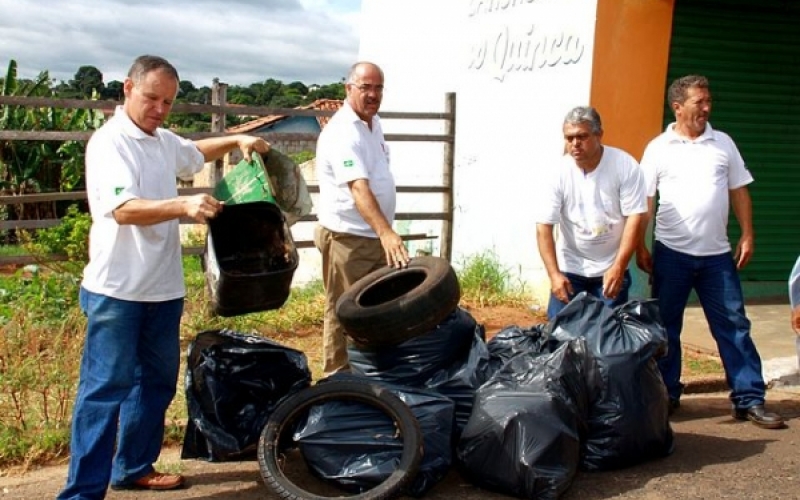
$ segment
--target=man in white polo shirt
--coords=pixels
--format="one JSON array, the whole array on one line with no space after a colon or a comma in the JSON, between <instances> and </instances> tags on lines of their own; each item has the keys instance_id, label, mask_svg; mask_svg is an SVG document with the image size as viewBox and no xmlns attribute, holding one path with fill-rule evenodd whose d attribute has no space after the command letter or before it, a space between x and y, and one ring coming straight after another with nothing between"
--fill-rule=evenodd
<instances>
[{"instance_id":1,"label":"man in white polo shirt","mask_svg":"<svg viewBox=\"0 0 800 500\"><path fill-rule=\"evenodd\" d=\"M741 285L737 271L747 265L753 254L754 242L751 201L747 186L753 179L732 139L727 134L712 128L708 120L711 108L711 96L707 79L702 76L690 75L675 80L668 89L668 102L677 120L647 146L641 162L647 184L649 213L653 211L655 197L658 192L658 208L655 224L655 239L652 256L641 239L637 253L637 264L653 277L653 295L659 299L660 312L668 337L668 354L659 360L659 365L670 399L670 410L677 409L683 386L680 382L681 366L681 334L685 307L692 288L697 293L713 337L717 344L731 391L734 417L767 428L783 427L783 418L764 409L765 390L760 357L750 335L751 323L746 316ZM741 228L741 235L734 254L726 234L730 203Z\"/></svg>"},{"instance_id":2,"label":"man in white polo shirt","mask_svg":"<svg viewBox=\"0 0 800 500\"><path fill-rule=\"evenodd\" d=\"M541 209L536 219L537 245L551 283L551 294L546 315L551 319L577 294L584 291L602 300L612 308L627 301L631 278L627 266L639 240L638 232L647 209L645 187L641 171L635 159L625 151L602 144L603 129L599 113L593 107L581 106L571 110L564 119L563 132L566 153L553 171L542 197ZM557 223L560 228L561 236L557 246L552 231Z\"/></svg>"},{"instance_id":3,"label":"man in white polo shirt","mask_svg":"<svg viewBox=\"0 0 800 500\"><path fill-rule=\"evenodd\" d=\"M384 74L376 64L360 61L352 66L345 85L347 98L343 106L332 118L320 135L317 147L316 168L320 191L318 207L318 224L314 237L316 246L322 254L323 283L326 293L323 352L325 376L341 371L350 370L344 331L335 314L335 306L338 299L355 281L385 265L405 267L410 259L401 237L392 228L395 214L396 196L395 181L390 169L389 152L377 114L382 100L384 83Z\"/></svg>"},{"instance_id":4,"label":"man in white polo shirt","mask_svg":"<svg viewBox=\"0 0 800 500\"><path fill-rule=\"evenodd\" d=\"M175 178L190 178L207 163L238 147L248 160L252 151L267 152L270 146L261 138L237 135L191 141L162 128L176 97L180 82L176 68L162 57L145 55L135 60L123 85L125 101L108 121L92 135L86 150L86 185L92 220L90 236L90 259L85 269L80 291L80 305L87 317L87 329L72 420L69 469L66 485L57 498L61 500L103 499L110 482L112 489L167 490L182 487L184 480L180 474L157 472L154 467L161 451L166 411L175 393L180 361L180 325L185 293L178 220L184 216L203 224L223 209L222 203L207 194L179 196Z\"/></svg>"}]
</instances>

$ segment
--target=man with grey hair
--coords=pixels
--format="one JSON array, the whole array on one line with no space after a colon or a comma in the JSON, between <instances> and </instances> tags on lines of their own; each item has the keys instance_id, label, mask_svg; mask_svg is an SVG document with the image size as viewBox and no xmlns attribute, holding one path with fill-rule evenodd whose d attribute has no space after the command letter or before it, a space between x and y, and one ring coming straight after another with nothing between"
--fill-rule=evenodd
<instances>
[{"instance_id":1,"label":"man with grey hair","mask_svg":"<svg viewBox=\"0 0 800 500\"><path fill-rule=\"evenodd\" d=\"M396 197L395 181L390 166L389 152L377 113L383 98L384 78L383 71L375 63L359 62L352 66L345 85L347 98L343 106L332 118L320 134L317 147L316 168L319 183L318 224L314 235L315 245L322 254L322 272L326 298L323 333L324 376L349 369L345 332L335 313L336 301L354 282L385 265L405 268L410 259L402 239L392 228L395 213Z\"/></svg>"},{"instance_id":2,"label":"man with grey hair","mask_svg":"<svg viewBox=\"0 0 800 500\"><path fill-rule=\"evenodd\" d=\"M631 278L627 267L637 245L642 218L647 210L644 179L637 162L631 155L620 149L601 144L603 131L599 113L593 107L581 106L573 109L566 115L563 125L565 153L545 184L536 221L537 241L539 251L550 280L551 292L547 313L548 319L553 318L574 296L583 291L601 299L609 306L614 307L627 301ZM554 225L560 227L560 237L556 243L554 236Z\"/></svg>"}]
</instances>

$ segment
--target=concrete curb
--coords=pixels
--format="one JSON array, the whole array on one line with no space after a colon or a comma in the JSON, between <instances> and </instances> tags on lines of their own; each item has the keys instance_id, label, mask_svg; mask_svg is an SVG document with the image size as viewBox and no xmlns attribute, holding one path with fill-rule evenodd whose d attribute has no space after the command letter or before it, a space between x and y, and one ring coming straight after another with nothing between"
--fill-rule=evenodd
<instances>
[{"instance_id":1,"label":"concrete curb","mask_svg":"<svg viewBox=\"0 0 800 500\"><path fill-rule=\"evenodd\" d=\"M792 357L767 360L762 360L762 365L769 365L771 369L765 369L764 376L767 390L780 389L791 392L800 392L800 373L796 368L797 359ZM724 373L692 377L683 381L685 394L692 394L730 391ZM718 351L691 344L683 343L683 348L690 351L719 360ZM789 368L771 366L785 364L786 361L792 366Z\"/></svg>"},{"instance_id":2,"label":"concrete curb","mask_svg":"<svg viewBox=\"0 0 800 500\"><path fill-rule=\"evenodd\" d=\"M707 376L695 377L683 381L684 385L684 394L696 394L707 393L724 392L729 390L729 387L725 378L724 375L719 376L715 375L711 375Z\"/></svg>"},{"instance_id":3,"label":"concrete curb","mask_svg":"<svg viewBox=\"0 0 800 500\"><path fill-rule=\"evenodd\" d=\"M693 394L719 392L724 392L730 390L726 380L724 372L720 374L713 374L693 377L683 380L685 394ZM695 353L719 360L719 355L717 351L708 349L700 346L683 342L681 347Z\"/></svg>"}]
</instances>

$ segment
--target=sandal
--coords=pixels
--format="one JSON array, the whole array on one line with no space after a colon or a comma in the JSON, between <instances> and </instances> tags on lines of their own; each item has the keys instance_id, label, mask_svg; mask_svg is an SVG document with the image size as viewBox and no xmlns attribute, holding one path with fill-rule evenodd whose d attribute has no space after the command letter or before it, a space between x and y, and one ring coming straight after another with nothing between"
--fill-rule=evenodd
<instances>
[{"instance_id":1,"label":"sandal","mask_svg":"<svg viewBox=\"0 0 800 500\"><path fill-rule=\"evenodd\" d=\"M117 490L129 490L133 489L144 490L170 490L180 488L184 485L184 476L177 474L172 474L162 473L152 470L149 474L130 483L116 485L112 485L112 489Z\"/></svg>"}]
</instances>

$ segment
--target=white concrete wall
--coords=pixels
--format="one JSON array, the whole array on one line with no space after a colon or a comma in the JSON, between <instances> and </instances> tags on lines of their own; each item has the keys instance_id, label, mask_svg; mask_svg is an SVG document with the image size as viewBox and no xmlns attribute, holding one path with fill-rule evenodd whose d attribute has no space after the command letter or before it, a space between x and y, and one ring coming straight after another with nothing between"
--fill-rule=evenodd
<instances>
[{"instance_id":1,"label":"white concrete wall","mask_svg":"<svg viewBox=\"0 0 800 500\"><path fill-rule=\"evenodd\" d=\"M561 127L564 115L571 107L588 104L589 96L597 0L362 0L360 59L374 61L384 69L386 81L382 111L443 111L445 92L457 92L454 252L453 261L457 268L465 257L488 250L495 252L503 264L529 287L534 302L543 303L550 287L536 248L535 225L531 216L537 197L537 182L543 170L563 153ZM391 143L392 167L399 185L441 183L442 144ZM443 124L384 120L384 132L442 133ZM441 198L428 201L419 196L399 199L399 210L441 210ZM413 223L410 232L431 231L431 223Z\"/></svg>"}]
</instances>

